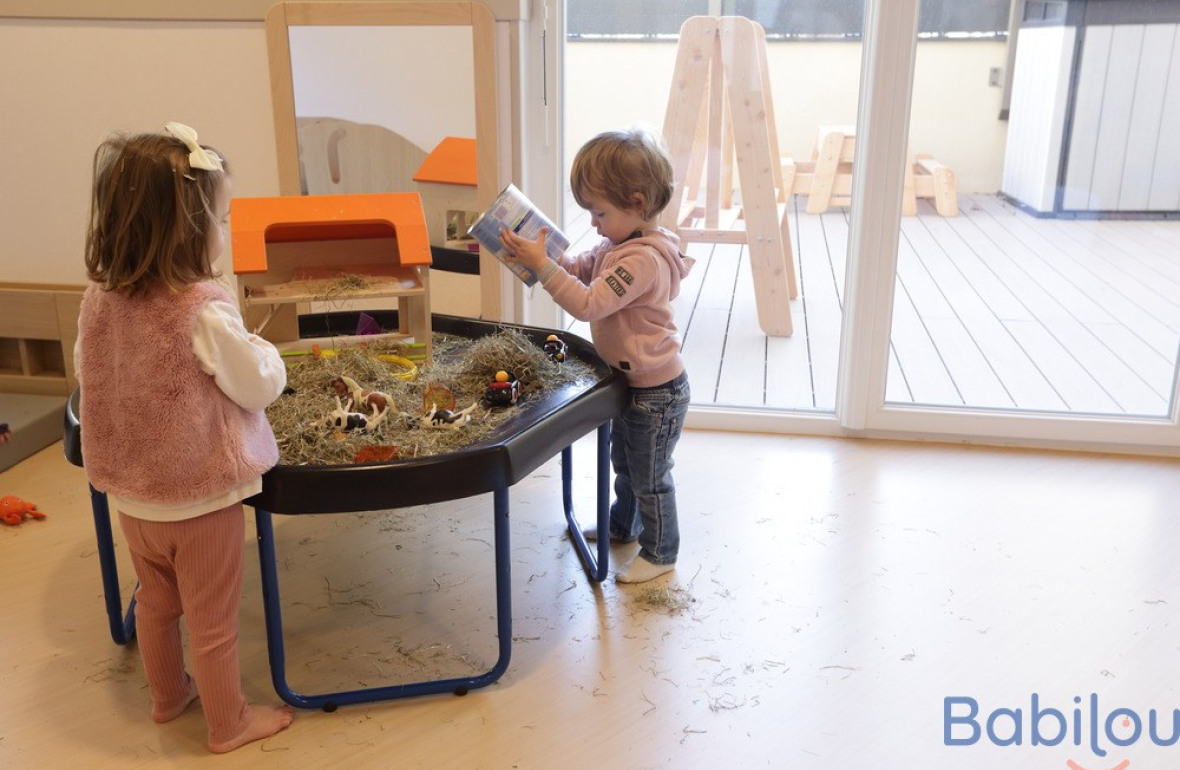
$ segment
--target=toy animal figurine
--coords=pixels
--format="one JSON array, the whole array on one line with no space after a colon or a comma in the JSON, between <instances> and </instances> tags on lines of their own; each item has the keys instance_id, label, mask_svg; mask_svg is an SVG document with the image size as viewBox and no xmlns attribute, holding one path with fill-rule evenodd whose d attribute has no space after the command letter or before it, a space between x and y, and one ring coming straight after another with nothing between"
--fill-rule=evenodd
<instances>
[{"instance_id":1,"label":"toy animal figurine","mask_svg":"<svg viewBox=\"0 0 1180 770\"><path fill-rule=\"evenodd\" d=\"M387 461L399 459L399 450L397 446L389 445L371 445L360 448L354 455L354 463L384 462Z\"/></svg>"},{"instance_id":2,"label":"toy animal figurine","mask_svg":"<svg viewBox=\"0 0 1180 770\"><path fill-rule=\"evenodd\" d=\"M490 404L499 406L516 404L521 394L521 386L519 380L511 373L501 369L496 373L494 381L488 385L485 391L484 400Z\"/></svg>"},{"instance_id":3,"label":"toy animal figurine","mask_svg":"<svg viewBox=\"0 0 1180 770\"><path fill-rule=\"evenodd\" d=\"M429 411L421 418L420 422L423 428L436 428L456 430L460 428L471 420L471 413L477 403L472 403L468 408L456 412L444 409L439 409L433 405Z\"/></svg>"},{"instance_id":4,"label":"toy animal figurine","mask_svg":"<svg viewBox=\"0 0 1180 770\"><path fill-rule=\"evenodd\" d=\"M555 334L549 334L542 347L544 352L556 363L563 363L567 357L567 344Z\"/></svg>"},{"instance_id":5,"label":"toy animal figurine","mask_svg":"<svg viewBox=\"0 0 1180 770\"><path fill-rule=\"evenodd\" d=\"M0 498L0 521L7 525L20 525L26 518L45 519L47 515L36 510L36 504L24 501L15 496L8 495Z\"/></svg>"},{"instance_id":6,"label":"toy animal figurine","mask_svg":"<svg viewBox=\"0 0 1180 770\"><path fill-rule=\"evenodd\" d=\"M366 415L351 411L354 403L350 398L346 405L342 405L340 397L336 395L336 409L327 417L327 422L330 427L335 427L338 431L345 432L356 430L371 432L384 421L387 411L379 411L375 404L371 406L372 414Z\"/></svg>"},{"instance_id":7,"label":"toy animal figurine","mask_svg":"<svg viewBox=\"0 0 1180 770\"><path fill-rule=\"evenodd\" d=\"M356 381L346 376L342 375L332 379L329 384L338 397L349 397L360 408L370 408L375 406L380 412L384 412L393 402L392 397L387 394L363 389Z\"/></svg>"}]
</instances>

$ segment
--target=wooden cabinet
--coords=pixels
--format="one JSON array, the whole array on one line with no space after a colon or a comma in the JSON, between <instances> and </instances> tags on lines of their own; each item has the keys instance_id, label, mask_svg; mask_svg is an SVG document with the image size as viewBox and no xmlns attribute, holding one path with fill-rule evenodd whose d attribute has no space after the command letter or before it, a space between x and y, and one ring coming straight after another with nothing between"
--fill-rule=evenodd
<instances>
[{"instance_id":1,"label":"wooden cabinet","mask_svg":"<svg viewBox=\"0 0 1180 770\"><path fill-rule=\"evenodd\" d=\"M42 284L17 284L0 282L0 392L58 395L67 395L77 385L73 368L73 348L77 335L77 319L84 287Z\"/></svg>"}]
</instances>

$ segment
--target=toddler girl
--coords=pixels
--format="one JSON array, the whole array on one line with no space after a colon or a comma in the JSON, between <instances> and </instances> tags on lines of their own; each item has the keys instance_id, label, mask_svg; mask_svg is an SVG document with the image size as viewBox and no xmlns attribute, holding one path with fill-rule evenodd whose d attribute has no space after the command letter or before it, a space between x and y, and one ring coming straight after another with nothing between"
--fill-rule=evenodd
<instances>
[{"instance_id":1,"label":"toddler girl","mask_svg":"<svg viewBox=\"0 0 1180 770\"><path fill-rule=\"evenodd\" d=\"M160 724L178 717L199 694L203 704L210 751L223 753L280 731L292 721L291 707L250 706L242 693L237 643L244 540L243 499L261 491L261 474L278 461L277 444L263 411L286 386L285 366L273 345L248 332L228 292L216 282L213 264L223 250L230 197L230 177L224 161L186 126L170 122L163 133L112 137L96 150L91 215L86 242L86 266L91 282L83 297L75 355L80 383L83 457L91 485L107 494L111 509L116 510L140 585L136 593L137 636L152 701L152 718ZM179 622L185 616L193 674L186 672Z\"/></svg>"}]
</instances>

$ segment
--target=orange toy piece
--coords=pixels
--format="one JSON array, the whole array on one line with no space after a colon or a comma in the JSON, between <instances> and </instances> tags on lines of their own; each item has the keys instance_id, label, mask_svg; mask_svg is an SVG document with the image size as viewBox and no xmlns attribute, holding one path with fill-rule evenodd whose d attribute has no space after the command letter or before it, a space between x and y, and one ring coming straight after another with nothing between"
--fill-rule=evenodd
<instances>
[{"instance_id":1,"label":"orange toy piece","mask_svg":"<svg viewBox=\"0 0 1180 770\"><path fill-rule=\"evenodd\" d=\"M456 185L477 186L477 144L475 138L460 138L447 136L428 155L413 177L416 182L431 182Z\"/></svg>"},{"instance_id":2,"label":"orange toy piece","mask_svg":"<svg viewBox=\"0 0 1180 770\"><path fill-rule=\"evenodd\" d=\"M28 517L36 519L45 519L46 515L36 510L36 504L24 501L17 497L9 495L0 497L0 521L8 525L19 525Z\"/></svg>"}]
</instances>

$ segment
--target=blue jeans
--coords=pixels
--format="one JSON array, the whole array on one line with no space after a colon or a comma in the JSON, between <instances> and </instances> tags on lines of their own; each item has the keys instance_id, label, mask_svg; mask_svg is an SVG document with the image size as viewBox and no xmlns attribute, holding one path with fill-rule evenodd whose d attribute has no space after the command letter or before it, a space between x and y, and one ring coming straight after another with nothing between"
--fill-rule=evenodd
<instances>
[{"instance_id":1,"label":"blue jeans","mask_svg":"<svg viewBox=\"0 0 1180 770\"><path fill-rule=\"evenodd\" d=\"M622 414L612 421L610 454L615 477L615 499L610 511L610 535L625 540L639 540L641 556L656 564L670 564L676 561L680 540L674 482L672 476L673 452L680 437L690 400L690 391L687 373L683 373L669 383L651 388L631 388L628 403Z\"/></svg>"}]
</instances>

